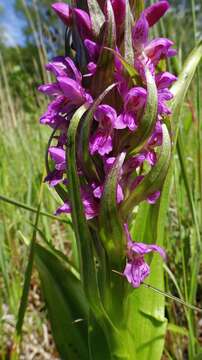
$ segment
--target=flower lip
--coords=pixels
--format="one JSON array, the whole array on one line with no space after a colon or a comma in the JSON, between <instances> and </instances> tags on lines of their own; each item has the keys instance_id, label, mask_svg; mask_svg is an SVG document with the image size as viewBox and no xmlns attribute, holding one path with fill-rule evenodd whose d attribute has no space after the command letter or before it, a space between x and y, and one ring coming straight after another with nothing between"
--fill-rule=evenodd
<instances>
[{"instance_id":1,"label":"flower lip","mask_svg":"<svg viewBox=\"0 0 202 360\"><path fill-rule=\"evenodd\" d=\"M133 242L131 238L127 224L124 224L124 228L127 240L127 249L128 247L127 256L128 260L125 267L123 274L127 279L130 284L135 288L138 288L144 280L150 273L150 269L149 265L145 261L143 256L153 251L159 253L164 260L166 258L165 251L159 246L155 244L148 244Z\"/></svg>"}]
</instances>

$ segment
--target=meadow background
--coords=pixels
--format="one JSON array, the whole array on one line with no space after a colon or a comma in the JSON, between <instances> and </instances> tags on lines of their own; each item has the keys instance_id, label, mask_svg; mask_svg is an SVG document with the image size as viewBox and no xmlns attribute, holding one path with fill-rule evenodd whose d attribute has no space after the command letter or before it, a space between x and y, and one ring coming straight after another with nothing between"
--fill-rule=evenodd
<instances>
[{"instance_id":1,"label":"meadow background","mask_svg":"<svg viewBox=\"0 0 202 360\"><path fill-rule=\"evenodd\" d=\"M52 12L50 6L53 1L47 0L0 0L0 154L0 359L16 359L15 326L27 263L29 259L29 246L33 233L34 213L38 205L40 188L43 188L41 214L38 226L37 238L38 242L49 242L71 258L71 250L70 243L73 235L65 217L56 218L52 215L60 203L59 198L47 185L43 185L44 171L44 156L50 131L39 124L39 118L47 106L46 100L37 91L38 84L49 81L49 74L45 72L44 66L52 56L64 54L64 37L65 29ZM165 270L166 291L188 302L188 290L190 286L190 274L195 260L192 255L197 234L202 235L202 130L201 67L200 67L187 96L180 119L180 130L175 159L166 228L165 246L168 256L168 261ZM157 35L171 38L177 44L178 58L168 65L177 74L187 54L202 37L202 0L170 0L172 7L166 17L153 31ZM40 288L37 272L33 270L29 300L23 327L23 340L20 353L20 359L59 359L51 335L46 310ZM166 314L168 325L163 359L188 360L188 344L197 342L202 348L202 318L200 313L187 311L183 306L167 299ZM193 303L202 308L202 266L199 276L194 280L197 285L197 295ZM202 351L197 360L202 359Z\"/></svg>"}]
</instances>

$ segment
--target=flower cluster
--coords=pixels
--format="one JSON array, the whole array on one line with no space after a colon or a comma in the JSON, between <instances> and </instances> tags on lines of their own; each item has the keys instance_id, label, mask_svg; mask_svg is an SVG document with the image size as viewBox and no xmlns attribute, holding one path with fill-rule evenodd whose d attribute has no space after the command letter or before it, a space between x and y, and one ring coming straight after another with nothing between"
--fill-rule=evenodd
<instances>
[{"instance_id":1,"label":"flower cluster","mask_svg":"<svg viewBox=\"0 0 202 360\"><path fill-rule=\"evenodd\" d=\"M124 66L123 57L123 43L126 12L126 0L106 0L106 2L98 1L105 19L100 34L96 35L91 17L90 12L75 8L63 3L56 3L51 6L59 17L72 32L72 38L77 37L82 45L82 54L85 54L86 61L85 65L80 61L78 48L74 43L71 50L72 57L56 57L45 66L56 78L56 82L39 86L39 90L51 98L51 102L40 120L42 124L48 125L55 130L53 138L55 143L50 145L48 152L54 164L54 168L47 174L46 181L52 186L63 185L68 186L68 165L66 159L67 136L69 124L74 113L83 103L91 106L99 95L103 93L110 84L115 83L114 87L97 107L94 115L89 142L89 153L98 169L98 176L93 179L85 175L87 171L78 148L77 166L79 175L81 179L81 195L87 221L99 216L99 209L104 189L106 178L118 155L122 153L126 154L117 186L117 208L121 205L140 184L149 170L156 165L157 157L157 149L162 143L162 125L164 116L170 115L170 110L166 103L173 95L168 89L177 78L170 73L162 70L165 59L177 54L173 47L173 42L165 38L149 39L149 30L164 14L169 9L168 1L161 1L145 9L136 21L133 19L131 35L131 42L133 57L133 66L135 73L135 82L131 80ZM150 72L156 84L158 100L156 119L152 132L143 147L138 152L133 153L131 145L136 136L136 132L141 126L141 122L147 103L148 92L145 71L146 67ZM129 282L136 288L149 273L149 268L143 260L144 254L153 251L158 251L162 256L162 250L156 246L134 243L130 239L127 225L125 225L127 229L128 247L128 261L124 273ZM112 9L115 31L113 42L113 47L110 51L106 38L110 16L108 8ZM56 214L72 212L68 196L63 205L57 210ZM150 204L154 204L160 196L160 188L147 196L147 200Z\"/></svg>"}]
</instances>

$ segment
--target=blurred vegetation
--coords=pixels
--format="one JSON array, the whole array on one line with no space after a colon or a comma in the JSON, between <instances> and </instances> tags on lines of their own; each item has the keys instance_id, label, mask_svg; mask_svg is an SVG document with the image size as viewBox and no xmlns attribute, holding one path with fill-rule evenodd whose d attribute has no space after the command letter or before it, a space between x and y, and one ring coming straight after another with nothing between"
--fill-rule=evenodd
<instances>
[{"instance_id":1,"label":"blurred vegetation","mask_svg":"<svg viewBox=\"0 0 202 360\"><path fill-rule=\"evenodd\" d=\"M48 129L38 124L40 115L44 112L48 102L37 91L37 87L40 83L50 81L49 74L43 69L49 58L59 54L63 54L65 29L50 8L51 0L15 0L15 10L18 16L23 19L25 24L23 31L26 43L22 46L8 47L3 34L3 28L0 28L2 35L0 42L0 117L1 121L0 144L0 194L19 201L29 206L37 207L38 192L43 174L44 162L43 158L49 133ZM0 200L0 359L8 358L12 351L12 338L22 289L23 275L27 260L27 249L32 233L33 214ZM166 246L168 254L168 264L171 274L166 271L166 290L174 295L186 297L187 288L189 281L189 271L194 261L192 257L192 247L195 231L180 162L176 154L174 175L168 215ZM194 34L191 0L171 0L172 8L166 19L153 29L155 35L167 36L176 42L176 46L179 51L179 64L175 63L168 64L177 71L189 51L194 45L194 41L201 39L202 29L202 5L201 0L196 1L195 6L196 25L197 33ZM181 135L183 142L183 153L189 184L193 194L194 202L199 216L202 230L201 207L199 165L198 133L202 130L199 122L201 102L197 101L197 79L193 83L185 104L181 119ZM182 306L169 301L167 305L166 314L169 323L164 358L180 360L188 359L187 351L190 334L186 314ZM39 227L44 235L45 240L51 242L65 253L69 253L69 241L68 234L72 233L67 225L41 215ZM33 342L29 337L30 331L43 337L43 327L45 314L44 309L40 310L40 305L35 306L31 298L26 320L24 332L25 340L22 351L22 359L28 359L26 342ZM42 209L53 214L60 201L56 195L48 186L44 186ZM199 315L195 314L195 322L194 337L202 347L202 324ZM195 305L202 307L202 271L198 279L198 291ZM49 343L47 351L51 359L57 358ZM32 281L32 289L38 289L38 281L35 274ZM31 329L29 323L29 319L34 319ZM47 359L43 353L39 359Z\"/></svg>"}]
</instances>

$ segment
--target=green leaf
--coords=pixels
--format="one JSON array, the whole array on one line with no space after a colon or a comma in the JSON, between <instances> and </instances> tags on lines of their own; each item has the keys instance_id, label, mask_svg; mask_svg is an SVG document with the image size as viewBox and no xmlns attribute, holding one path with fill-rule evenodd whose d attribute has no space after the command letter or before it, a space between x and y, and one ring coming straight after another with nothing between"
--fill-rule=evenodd
<instances>
[{"instance_id":1,"label":"green leaf","mask_svg":"<svg viewBox=\"0 0 202 360\"><path fill-rule=\"evenodd\" d=\"M89 11L90 16L92 24L92 30L96 37L98 37L100 33L100 31L105 21L105 18L103 13L99 6L97 1L95 0L87 0Z\"/></svg>"},{"instance_id":2,"label":"green leaf","mask_svg":"<svg viewBox=\"0 0 202 360\"><path fill-rule=\"evenodd\" d=\"M80 281L72 274L61 260L50 251L36 243L35 255L36 253L36 264L40 277L42 289L47 306L49 318L51 323L52 333L58 350L62 359L69 360L89 359L88 348L88 307Z\"/></svg>"},{"instance_id":3,"label":"green leaf","mask_svg":"<svg viewBox=\"0 0 202 360\"><path fill-rule=\"evenodd\" d=\"M162 125L163 136L161 152L156 164L144 178L141 182L129 196L127 200L123 203L122 210L123 214L129 214L132 209L138 204L142 201L147 199L147 197L162 187L164 181L167 174L170 163L171 149L171 142L169 134L167 128L165 124Z\"/></svg>"},{"instance_id":4,"label":"green leaf","mask_svg":"<svg viewBox=\"0 0 202 360\"><path fill-rule=\"evenodd\" d=\"M68 183L70 199L72 210L72 217L74 229L76 237L79 254L80 270L82 283L84 287L88 300L93 307L97 308L99 305L99 298L96 271L94 260L93 245L93 241L91 235L85 216L82 200L81 198L80 183L79 177L77 173L77 163L76 156L77 152L76 145L76 137L79 125L82 117L86 111L88 107L87 105L82 105L75 113L70 121L70 125L68 130L67 139L67 153L68 173L69 185Z\"/></svg>"},{"instance_id":5,"label":"green leaf","mask_svg":"<svg viewBox=\"0 0 202 360\"><path fill-rule=\"evenodd\" d=\"M172 109L171 125L174 135L174 144L176 144L178 133L180 115L183 103L191 82L195 73L197 67L202 57L202 40L192 51L189 55L184 64L181 72L178 77L178 80L174 83L170 89L174 96L173 100L171 101L170 105L171 111Z\"/></svg>"},{"instance_id":6,"label":"green leaf","mask_svg":"<svg viewBox=\"0 0 202 360\"><path fill-rule=\"evenodd\" d=\"M124 256L124 239L122 223L120 217L118 210L117 199L117 188L120 175L121 168L124 162L125 154L123 153L118 156L113 165L111 170L108 175L105 183L103 196L101 201L99 221L101 239L106 250L109 258L113 264L118 264L122 263Z\"/></svg>"}]
</instances>

